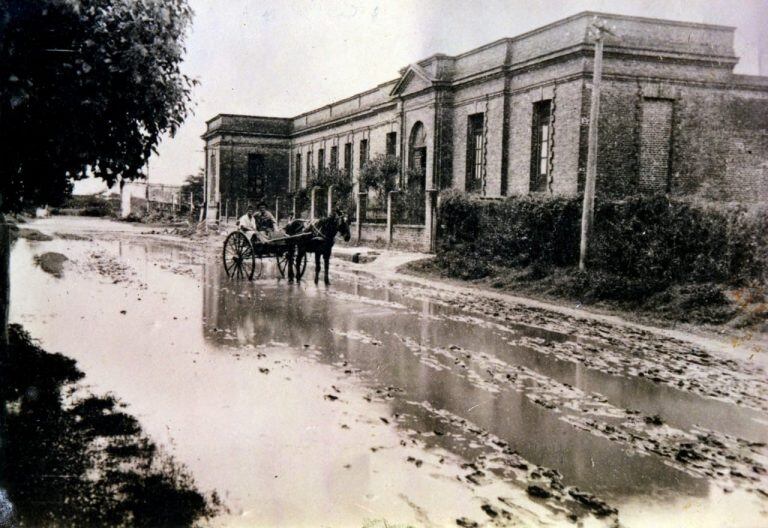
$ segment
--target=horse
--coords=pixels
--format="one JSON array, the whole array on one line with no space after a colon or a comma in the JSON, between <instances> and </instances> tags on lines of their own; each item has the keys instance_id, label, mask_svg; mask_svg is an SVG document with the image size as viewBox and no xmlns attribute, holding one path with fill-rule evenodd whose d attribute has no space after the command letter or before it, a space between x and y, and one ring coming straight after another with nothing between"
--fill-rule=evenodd
<instances>
[{"instance_id":1,"label":"horse","mask_svg":"<svg viewBox=\"0 0 768 528\"><path fill-rule=\"evenodd\" d=\"M310 233L314 236L299 239L296 243L296 254L295 264L300 263L306 253L315 253L315 275L314 282L318 285L321 265L321 255L324 261L324 281L326 285L330 285L329 274L329 262L336 235L341 234L344 240L348 242L351 237L350 227L347 216L338 210L329 216L312 222L300 219L293 220L285 228L286 234L291 235ZM289 254L289 266L294 267L293 250ZM296 277L297 281L301 279L297 272ZM293 273L289 273L289 279Z\"/></svg>"}]
</instances>

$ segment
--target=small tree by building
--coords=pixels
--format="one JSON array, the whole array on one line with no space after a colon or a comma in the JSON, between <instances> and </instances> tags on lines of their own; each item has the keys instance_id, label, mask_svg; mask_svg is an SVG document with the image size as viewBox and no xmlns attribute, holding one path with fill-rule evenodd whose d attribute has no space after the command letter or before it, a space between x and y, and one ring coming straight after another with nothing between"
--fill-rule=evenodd
<instances>
[{"instance_id":1,"label":"small tree by building","mask_svg":"<svg viewBox=\"0 0 768 528\"><path fill-rule=\"evenodd\" d=\"M359 181L360 187L360 192L371 191L375 191L383 195L398 188L400 181L401 162L399 157L391 155L384 155L380 154L365 163L361 169Z\"/></svg>"},{"instance_id":2,"label":"small tree by building","mask_svg":"<svg viewBox=\"0 0 768 528\"><path fill-rule=\"evenodd\" d=\"M187 176L182 185L180 191L182 200L188 200L190 195L192 196L192 200L196 207L200 206L204 200L204 171L202 168L198 170L197 174Z\"/></svg>"}]
</instances>

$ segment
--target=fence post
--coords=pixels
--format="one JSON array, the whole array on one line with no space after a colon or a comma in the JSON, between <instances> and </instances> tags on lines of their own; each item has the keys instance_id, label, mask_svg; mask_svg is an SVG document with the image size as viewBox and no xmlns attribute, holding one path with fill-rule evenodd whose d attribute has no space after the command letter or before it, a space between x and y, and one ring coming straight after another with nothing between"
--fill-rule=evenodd
<instances>
[{"instance_id":1,"label":"fence post","mask_svg":"<svg viewBox=\"0 0 768 528\"><path fill-rule=\"evenodd\" d=\"M315 213L316 209L315 210L316 202L316 191L321 188L318 186L314 186L311 191L310 198L311 203L310 204L310 221L314 221L315 217Z\"/></svg>"},{"instance_id":2,"label":"fence post","mask_svg":"<svg viewBox=\"0 0 768 528\"><path fill-rule=\"evenodd\" d=\"M363 200L365 200L367 196L367 192L358 192L358 198L356 202L356 216L357 218L356 233L358 245L361 241L361 237L363 218L364 215Z\"/></svg>"},{"instance_id":3,"label":"fence post","mask_svg":"<svg viewBox=\"0 0 768 528\"><path fill-rule=\"evenodd\" d=\"M294 193L292 197L292 216L295 220L296 216L296 199L297 197L295 193Z\"/></svg>"},{"instance_id":4,"label":"fence post","mask_svg":"<svg viewBox=\"0 0 768 528\"><path fill-rule=\"evenodd\" d=\"M279 197L275 197L275 223L279 225ZM277 225L274 227L277 228Z\"/></svg>"},{"instance_id":5,"label":"fence post","mask_svg":"<svg viewBox=\"0 0 768 528\"><path fill-rule=\"evenodd\" d=\"M392 244L393 234L393 215L392 208L394 197L397 194L401 191L395 190L387 192L387 244L390 245Z\"/></svg>"},{"instance_id":6,"label":"fence post","mask_svg":"<svg viewBox=\"0 0 768 528\"><path fill-rule=\"evenodd\" d=\"M239 199L236 199L235 206L235 218L236 220L239 219Z\"/></svg>"},{"instance_id":7,"label":"fence post","mask_svg":"<svg viewBox=\"0 0 768 528\"><path fill-rule=\"evenodd\" d=\"M428 248L428 251L434 253L436 249L437 227L437 205L438 189L427 189L426 194L427 198L426 202L425 221L425 247Z\"/></svg>"},{"instance_id":8,"label":"fence post","mask_svg":"<svg viewBox=\"0 0 768 528\"><path fill-rule=\"evenodd\" d=\"M225 202L225 208L224 223L227 224L229 223L228 206L228 198Z\"/></svg>"},{"instance_id":9,"label":"fence post","mask_svg":"<svg viewBox=\"0 0 768 528\"><path fill-rule=\"evenodd\" d=\"M333 209L333 191L334 185L332 184L328 186L327 193L327 216L331 216Z\"/></svg>"},{"instance_id":10,"label":"fence post","mask_svg":"<svg viewBox=\"0 0 768 528\"><path fill-rule=\"evenodd\" d=\"M193 194L191 191L189 197L190 210L190 214L191 218L194 218L194 205Z\"/></svg>"}]
</instances>

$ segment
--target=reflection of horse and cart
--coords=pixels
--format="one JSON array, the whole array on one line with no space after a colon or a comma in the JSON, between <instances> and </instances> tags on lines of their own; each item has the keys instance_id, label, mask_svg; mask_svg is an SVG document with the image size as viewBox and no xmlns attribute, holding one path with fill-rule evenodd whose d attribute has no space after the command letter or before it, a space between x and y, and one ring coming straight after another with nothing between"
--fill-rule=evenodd
<instances>
[{"instance_id":1,"label":"reflection of horse and cart","mask_svg":"<svg viewBox=\"0 0 768 528\"><path fill-rule=\"evenodd\" d=\"M229 278L254 280L261 276L264 258L274 258L281 277L299 281L303 277L307 264L307 253L313 253L315 257L315 283L319 282L321 256L324 262L324 282L329 285L329 261L335 238L339 234L348 242L351 236L347 216L337 212L326 217L312 221L297 219L290 221L284 228L285 236L279 236L264 242L239 229L230 233L224 241L223 254L224 268Z\"/></svg>"}]
</instances>

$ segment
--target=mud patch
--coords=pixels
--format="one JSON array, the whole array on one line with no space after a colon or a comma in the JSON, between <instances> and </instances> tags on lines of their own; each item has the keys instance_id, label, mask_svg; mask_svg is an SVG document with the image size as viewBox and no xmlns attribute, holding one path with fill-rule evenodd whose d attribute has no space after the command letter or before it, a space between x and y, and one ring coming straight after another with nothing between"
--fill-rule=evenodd
<instances>
[{"instance_id":1,"label":"mud patch","mask_svg":"<svg viewBox=\"0 0 768 528\"><path fill-rule=\"evenodd\" d=\"M17 234L19 238L23 238L32 241L52 241L53 237L49 235L43 233L35 229L20 227Z\"/></svg>"},{"instance_id":2,"label":"mud patch","mask_svg":"<svg viewBox=\"0 0 768 528\"><path fill-rule=\"evenodd\" d=\"M100 252L91 252L85 266L87 270L95 272L109 280L114 284L123 283L129 283L136 286L141 289L146 289L146 284L139 280L137 273L129 266L122 263L110 255Z\"/></svg>"},{"instance_id":3,"label":"mud patch","mask_svg":"<svg viewBox=\"0 0 768 528\"><path fill-rule=\"evenodd\" d=\"M64 240L77 241L92 241L93 239L89 237L72 233L59 232L55 232L56 237Z\"/></svg>"},{"instance_id":4,"label":"mud patch","mask_svg":"<svg viewBox=\"0 0 768 528\"><path fill-rule=\"evenodd\" d=\"M35 256L34 262L44 271L58 278L63 276L64 265L69 259L63 254L55 252L48 252Z\"/></svg>"}]
</instances>

